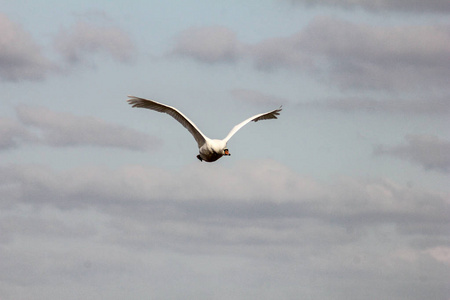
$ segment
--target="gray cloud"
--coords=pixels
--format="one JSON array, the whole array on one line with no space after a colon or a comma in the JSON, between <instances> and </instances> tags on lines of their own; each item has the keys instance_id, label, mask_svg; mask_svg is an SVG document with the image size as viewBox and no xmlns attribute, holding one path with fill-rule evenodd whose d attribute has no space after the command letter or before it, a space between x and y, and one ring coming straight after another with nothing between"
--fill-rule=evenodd
<instances>
[{"instance_id":1,"label":"gray cloud","mask_svg":"<svg viewBox=\"0 0 450 300\"><path fill-rule=\"evenodd\" d=\"M54 45L57 51L64 59L64 63L56 60L50 60L45 54L42 47L35 42L32 36L19 25L10 20L6 15L0 13L0 80L9 81L32 80L43 80L47 75L64 70L69 70L76 64L92 64L92 58L96 53L108 54L115 60L122 62L130 62L135 51L135 47L130 38L123 30L112 26L106 26L96 25L91 22L84 22L80 21L68 29L61 31L54 40ZM67 62L69 65L64 66Z\"/></svg>"},{"instance_id":2,"label":"gray cloud","mask_svg":"<svg viewBox=\"0 0 450 300\"><path fill-rule=\"evenodd\" d=\"M41 47L33 40L32 36L17 24L12 21L5 15L0 13L0 79L5 81L36 80L43 79L55 66L43 55Z\"/></svg>"},{"instance_id":3,"label":"gray cloud","mask_svg":"<svg viewBox=\"0 0 450 300\"><path fill-rule=\"evenodd\" d=\"M439 137L431 135L411 135L406 137L407 142L408 143L394 146L386 146L380 145L375 148L374 153L378 155L387 155L396 157L402 159L408 160L414 163L419 164L427 170L434 170L447 173L450 172L450 142L439 138Z\"/></svg>"},{"instance_id":4,"label":"gray cloud","mask_svg":"<svg viewBox=\"0 0 450 300\"><path fill-rule=\"evenodd\" d=\"M318 79L332 83L346 89L381 89L385 90L444 89L448 88L447 80L450 76L450 61L447 56L450 51L450 28L446 25L388 26L376 26L354 23L330 17L317 17L306 28L288 37L271 38L252 45L248 45L236 40L235 35L228 30L220 28L219 43L215 33L219 31L214 27L204 27L195 32L187 31L182 33L174 51L202 62L211 63L222 61L236 62L240 59L251 59L259 69L267 70L286 69L310 73Z\"/></svg>"},{"instance_id":5,"label":"gray cloud","mask_svg":"<svg viewBox=\"0 0 450 300\"><path fill-rule=\"evenodd\" d=\"M450 50L450 28L446 26L435 25L419 26L402 26L382 27L357 24L332 18L316 18L297 38L302 50L314 57L316 70L326 75L330 81L338 83L341 87L346 88L400 89L400 90L416 88L428 89L435 87L445 88L450 62L447 55Z\"/></svg>"},{"instance_id":6,"label":"gray cloud","mask_svg":"<svg viewBox=\"0 0 450 300\"><path fill-rule=\"evenodd\" d=\"M374 12L384 12L388 11L401 12L408 12L421 13L428 12L442 14L450 11L450 3L445 0L432 0L428 1L412 0L381 0L377 1L365 0L285 0L295 4L304 4L308 6L314 6L319 5L337 7L348 9L359 8Z\"/></svg>"},{"instance_id":7,"label":"gray cloud","mask_svg":"<svg viewBox=\"0 0 450 300\"><path fill-rule=\"evenodd\" d=\"M31 107L23 105L16 108L17 115L21 125L15 124L10 131L9 135L5 134L4 138L6 142L13 143L16 137L27 136L28 140L36 143L40 143L57 147L79 146L83 145L126 148L133 150L144 150L150 148L158 147L160 141L147 135L125 127L108 123L98 118L83 116L76 116L72 114L63 112L57 112L41 107Z\"/></svg>"},{"instance_id":8,"label":"gray cloud","mask_svg":"<svg viewBox=\"0 0 450 300\"><path fill-rule=\"evenodd\" d=\"M176 43L174 48L172 54L191 57L203 62L209 63L233 61L238 57L239 51L239 43L235 33L231 30L227 28L218 26L213 26L211 27L199 27L187 29L179 34L176 38Z\"/></svg>"},{"instance_id":9,"label":"gray cloud","mask_svg":"<svg viewBox=\"0 0 450 300\"><path fill-rule=\"evenodd\" d=\"M301 31L289 37L272 38L264 40L254 45L249 45L247 54L254 60L255 66L259 69L270 71L281 68L285 68L293 70L306 71L312 68L314 62L311 56L309 56L302 50Z\"/></svg>"},{"instance_id":10,"label":"gray cloud","mask_svg":"<svg viewBox=\"0 0 450 300\"><path fill-rule=\"evenodd\" d=\"M25 144L42 144L57 147L86 146L115 147L141 151L144 150L157 148L161 144L160 140L129 128L109 123L97 118L84 116L76 116L69 113L57 112L41 107L32 107L23 105L17 107L16 111L18 119L4 118L0 118L0 150L5 150L18 147Z\"/></svg>"},{"instance_id":11,"label":"gray cloud","mask_svg":"<svg viewBox=\"0 0 450 300\"><path fill-rule=\"evenodd\" d=\"M130 61L135 50L134 46L128 34L118 28L110 26L99 26L92 23L79 21L69 29L62 30L55 39L55 47L68 63L84 63L89 61L88 58L93 54L101 52L108 54L118 61L125 62Z\"/></svg>"},{"instance_id":12,"label":"gray cloud","mask_svg":"<svg viewBox=\"0 0 450 300\"><path fill-rule=\"evenodd\" d=\"M125 218L132 218L137 221L172 222L207 223L216 220L236 220L244 226L250 226L259 220L287 222L296 220L300 222L312 219L344 228L352 227L357 228L376 226L388 223L399 226L422 222L440 224L450 222L450 217L446 212L449 206L442 195L399 185L384 179L365 180L346 178L339 179L333 184L326 184L304 177L273 161L247 163L233 168L217 167L213 169L204 169L197 164L172 172L150 167L128 166L115 170L98 167L88 167L61 172L38 166L6 166L1 168L1 175L5 199L13 199L15 203L32 203L38 205L50 205L66 209L92 207ZM420 230L408 234L421 234ZM435 233L439 236L443 232L439 230ZM423 205L428 206L426 210L422 209Z\"/></svg>"},{"instance_id":13,"label":"gray cloud","mask_svg":"<svg viewBox=\"0 0 450 300\"><path fill-rule=\"evenodd\" d=\"M32 134L28 130L24 125L17 121L9 118L0 118L0 150L3 150L17 147L23 142L33 140Z\"/></svg>"},{"instance_id":14,"label":"gray cloud","mask_svg":"<svg viewBox=\"0 0 450 300\"><path fill-rule=\"evenodd\" d=\"M388 299L422 299L430 294L444 300L448 291L446 279L450 271L448 256L450 242L444 228L450 224L449 203L441 193L405 186L383 179L366 180L347 178L336 179L333 183L324 183L305 177L274 161L254 161L228 168L218 165L206 169L201 163L170 171L150 167L126 166L115 170L99 167L84 167L72 170L58 171L34 165L12 165L0 167L1 213L10 217L0 219L2 234L0 254L7 259L0 262L0 277L5 288L21 284L26 287L59 283L66 291L72 283L94 281L97 287L105 287L112 278L121 278L122 283L136 282L152 291L163 291L166 296L174 292L173 286L187 286L201 279L202 288L211 289L228 299L230 295L226 288L217 290L211 279L198 277L198 273L217 274L221 286L234 286L240 296L250 293L259 299L271 293L266 287L267 282L295 287L278 296L298 296L298 280L310 280L313 286L327 284L328 289L305 289L320 299L359 299L369 291ZM24 255L33 240L33 256ZM410 285L404 282L415 282L415 292L410 294ZM53 257L51 262L43 263L45 255ZM195 265L179 264L193 260ZM239 284L232 279L239 273Z\"/></svg>"},{"instance_id":15,"label":"gray cloud","mask_svg":"<svg viewBox=\"0 0 450 300\"><path fill-rule=\"evenodd\" d=\"M271 105L280 106L289 102L285 99L280 98L276 96L264 94L260 92L254 90L244 89L233 89L231 92L232 96L241 101L242 101L258 105L264 104L265 105Z\"/></svg>"},{"instance_id":16,"label":"gray cloud","mask_svg":"<svg viewBox=\"0 0 450 300\"><path fill-rule=\"evenodd\" d=\"M381 113L420 115L445 115L450 113L450 101L446 98L435 98L414 100L394 99L378 99L359 97L346 97L344 98L331 99L312 102L306 102L299 104L299 106L330 110L336 110L346 112L358 112Z\"/></svg>"}]
</instances>

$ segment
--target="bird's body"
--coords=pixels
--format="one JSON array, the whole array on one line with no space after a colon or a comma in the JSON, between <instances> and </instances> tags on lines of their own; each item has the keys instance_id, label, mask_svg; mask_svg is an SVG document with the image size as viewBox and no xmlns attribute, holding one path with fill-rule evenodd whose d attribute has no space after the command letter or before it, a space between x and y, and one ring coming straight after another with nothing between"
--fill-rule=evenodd
<instances>
[{"instance_id":1,"label":"bird's body","mask_svg":"<svg viewBox=\"0 0 450 300\"><path fill-rule=\"evenodd\" d=\"M213 162L217 160L223 156L224 155L230 155L226 148L227 144L225 141L216 139L210 139L208 138L204 144L199 148L199 154L197 157L200 161Z\"/></svg>"},{"instance_id":2,"label":"bird's body","mask_svg":"<svg viewBox=\"0 0 450 300\"><path fill-rule=\"evenodd\" d=\"M140 107L150 109L159 112L169 114L187 129L192 135L196 141L199 149L199 155L196 156L200 161L213 162L224 156L229 156L230 154L227 148L227 142L238 130L248 123L252 121L256 122L260 120L271 119L277 119L277 116L281 110L281 108L265 113L259 114L245 120L234 127L225 138L221 140L217 139L211 139L207 137L197 128L195 124L184 115L180 111L173 107L150 100L132 96L129 96L128 103L134 107Z\"/></svg>"}]
</instances>

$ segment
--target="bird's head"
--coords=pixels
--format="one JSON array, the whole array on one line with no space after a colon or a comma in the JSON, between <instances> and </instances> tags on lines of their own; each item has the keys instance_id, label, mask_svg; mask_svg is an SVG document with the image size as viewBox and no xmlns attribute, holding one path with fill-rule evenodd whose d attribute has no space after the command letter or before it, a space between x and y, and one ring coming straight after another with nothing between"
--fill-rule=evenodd
<instances>
[{"instance_id":1,"label":"bird's head","mask_svg":"<svg viewBox=\"0 0 450 300\"><path fill-rule=\"evenodd\" d=\"M221 156L230 156L229 150L228 150L226 142L227 141L214 139L215 140L211 140L210 147L211 147L210 150Z\"/></svg>"}]
</instances>

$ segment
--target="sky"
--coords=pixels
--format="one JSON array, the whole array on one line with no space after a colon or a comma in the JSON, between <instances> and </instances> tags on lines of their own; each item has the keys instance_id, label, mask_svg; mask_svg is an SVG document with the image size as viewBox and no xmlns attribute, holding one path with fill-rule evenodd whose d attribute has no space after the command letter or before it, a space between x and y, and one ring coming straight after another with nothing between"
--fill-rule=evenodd
<instances>
[{"instance_id":1,"label":"sky","mask_svg":"<svg viewBox=\"0 0 450 300\"><path fill-rule=\"evenodd\" d=\"M446 1L374 0L122 1L0 1L0 299L26 299L391 299L395 300L450 299L450 75L450 3ZM127 105L127 95L141 96L179 108L210 138L224 138L233 126L251 116L283 106L279 119L247 124L227 143L231 154L213 163L198 162L196 143L188 131L168 115Z\"/></svg>"}]
</instances>

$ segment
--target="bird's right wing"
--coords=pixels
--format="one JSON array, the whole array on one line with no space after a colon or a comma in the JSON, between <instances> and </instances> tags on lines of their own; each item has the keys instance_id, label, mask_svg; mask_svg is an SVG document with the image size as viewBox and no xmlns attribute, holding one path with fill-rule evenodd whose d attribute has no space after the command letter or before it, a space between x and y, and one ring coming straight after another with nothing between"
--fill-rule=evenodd
<instances>
[{"instance_id":1,"label":"bird's right wing","mask_svg":"<svg viewBox=\"0 0 450 300\"><path fill-rule=\"evenodd\" d=\"M133 107L138 107L150 109L158 112L165 113L169 114L171 116L186 128L192 135L196 141L199 148L206 142L207 137L197 128L195 124L178 110L176 108L150 100L133 96L127 96L130 98L126 101Z\"/></svg>"},{"instance_id":2,"label":"bird's right wing","mask_svg":"<svg viewBox=\"0 0 450 300\"><path fill-rule=\"evenodd\" d=\"M235 126L233 128L225 138L224 141L226 142L240 129L248 123L252 121L256 122L261 120L272 119L277 119L277 117L280 113L282 109L280 105L280 108L266 113L262 113L251 117L242 122Z\"/></svg>"}]
</instances>

